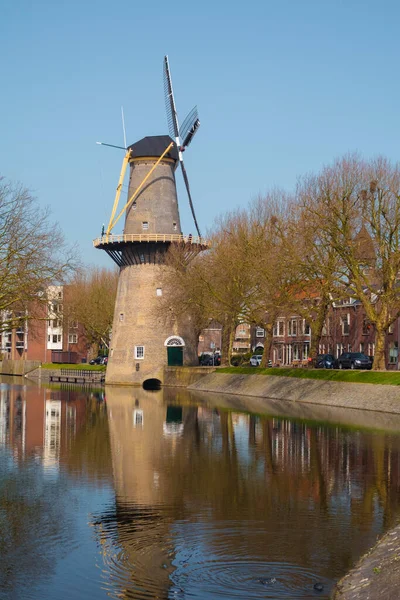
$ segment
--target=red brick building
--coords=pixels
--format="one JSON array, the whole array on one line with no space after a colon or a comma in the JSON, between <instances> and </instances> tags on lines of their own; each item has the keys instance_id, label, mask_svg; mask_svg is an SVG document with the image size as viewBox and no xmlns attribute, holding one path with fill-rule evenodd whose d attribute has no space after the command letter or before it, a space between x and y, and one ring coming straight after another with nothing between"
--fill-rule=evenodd
<instances>
[{"instance_id":1,"label":"red brick building","mask_svg":"<svg viewBox=\"0 0 400 600\"><path fill-rule=\"evenodd\" d=\"M37 360L43 362L53 362L59 356L63 362L69 362L80 363L87 358L88 349L83 327L78 323L63 317L63 298L64 290L63 286L51 286L48 291L48 305L38 305L35 309L35 318L25 319L21 312L21 325L1 333L1 352L4 357L14 360ZM3 322L9 318L9 314L3 313ZM61 352L66 354L60 355Z\"/></svg>"}]
</instances>

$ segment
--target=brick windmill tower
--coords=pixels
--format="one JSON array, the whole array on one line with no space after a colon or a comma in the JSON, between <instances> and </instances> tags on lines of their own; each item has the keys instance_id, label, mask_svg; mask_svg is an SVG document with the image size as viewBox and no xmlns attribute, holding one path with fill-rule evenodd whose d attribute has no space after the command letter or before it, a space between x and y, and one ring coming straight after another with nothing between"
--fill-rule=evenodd
<instances>
[{"instance_id":1,"label":"brick windmill tower","mask_svg":"<svg viewBox=\"0 0 400 600\"><path fill-rule=\"evenodd\" d=\"M200 124L196 108L191 111L179 130L167 56L164 63L168 121L175 140L166 135L146 137L129 146L126 150L109 225L101 238L94 240L95 247L105 250L120 268L119 280L114 315L106 383L113 384L144 385L151 388L163 383L165 365L173 366L197 364L197 339L189 320L169 321L160 310L163 293L162 273L167 252L172 244L181 244L190 258L207 247L207 243L202 240L194 213L188 181L181 154L191 141ZM175 175L179 163L181 167L197 231L199 237L185 236L181 232ZM130 168L128 199L120 214L116 215L122 186L128 164ZM123 235L113 235L111 231L121 216L125 216Z\"/></svg>"}]
</instances>

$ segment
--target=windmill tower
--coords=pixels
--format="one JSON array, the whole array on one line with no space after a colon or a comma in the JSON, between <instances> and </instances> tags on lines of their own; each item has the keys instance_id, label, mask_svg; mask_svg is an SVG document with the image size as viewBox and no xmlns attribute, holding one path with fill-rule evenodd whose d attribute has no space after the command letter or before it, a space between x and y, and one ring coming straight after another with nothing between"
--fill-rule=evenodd
<instances>
[{"instance_id":1,"label":"windmill tower","mask_svg":"<svg viewBox=\"0 0 400 600\"><path fill-rule=\"evenodd\" d=\"M146 137L129 146L126 150L109 225L101 238L94 240L94 246L107 252L120 268L119 280L113 322L111 343L106 378L107 384L152 385L163 382L165 365L173 366L197 364L197 339L189 321L171 322L158 310L163 295L162 272L168 250L172 244L182 244L189 257L207 248L207 244L200 237L184 236L181 230L176 188L175 171L180 162L191 206L193 208L186 172L183 165L182 156L183 147L180 143L176 112L174 107L173 120L176 134L174 142L168 135ZM128 164L130 169L128 200L120 213L116 216L123 181ZM192 130L189 144L200 123L196 111L190 113L185 126L186 138ZM114 235L110 232L122 216L126 216L122 235ZM167 75L171 90L170 105L174 105L169 69Z\"/></svg>"}]
</instances>

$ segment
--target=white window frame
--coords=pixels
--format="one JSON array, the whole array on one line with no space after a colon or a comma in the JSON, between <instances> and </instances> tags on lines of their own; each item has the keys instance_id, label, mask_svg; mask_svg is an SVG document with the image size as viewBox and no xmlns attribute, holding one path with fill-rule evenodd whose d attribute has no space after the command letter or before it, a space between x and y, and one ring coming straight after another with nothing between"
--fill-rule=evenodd
<instances>
[{"instance_id":1,"label":"white window frame","mask_svg":"<svg viewBox=\"0 0 400 600\"><path fill-rule=\"evenodd\" d=\"M142 230L144 231L149 229L149 222L147 221L143 221L142 224Z\"/></svg>"},{"instance_id":2,"label":"white window frame","mask_svg":"<svg viewBox=\"0 0 400 600\"><path fill-rule=\"evenodd\" d=\"M256 330L256 337L259 338L264 338L265 336L265 330L263 328L257 327Z\"/></svg>"},{"instance_id":3,"label":"white window frame","mask_svg":"<svg viewBox=\"0 0 400 600\"><path fill-rule=\"evenodd\" d=\"M144 359L145 351L145 346L143 345L139 345L134 347L135 359L136 360L140 360Z\"/></svg>"},{"instance_id":4,"label":"white window frame","mask_svg":"<svg viewBox=\"0 0 400 600\"><path fill-rule=\"evenodd\" d=\"M76 344L78 340L77 339L77 334L69 334L68 337L68 343L71 344Z\"/></svg>"}]
</instances>

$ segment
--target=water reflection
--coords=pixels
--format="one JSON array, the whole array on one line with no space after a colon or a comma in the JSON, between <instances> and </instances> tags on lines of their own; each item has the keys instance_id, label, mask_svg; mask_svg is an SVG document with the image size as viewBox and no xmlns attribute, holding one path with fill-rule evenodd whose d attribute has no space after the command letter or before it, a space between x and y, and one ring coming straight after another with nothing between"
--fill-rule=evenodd
<instances>
[{"instance_id":1,"label":"water reflection","mask_svg":"<svg viewBox=\"0 0 400 600\"><path fill-rule=\"evenodd\" d=\"M108 426L106 410L94 395L81 391L66 391L42 388L30 385L12 385L0 383L0 598L42 598L85 597L89 589L98 590L100 586L95 564L92 569L85 555L90 547L92 556L96 556L96 542L84 516L97 506L96 495L112 498L112 473L108 437ZM80 589L83 581L86 591Z\"/></svg>"},{"instance_id":2,"label":"water reflection","mask_svg":"<svg viewBox=\"0 0 400 600\"><path fill-rule=\"evenodd\" d=\"M375 540L378 534L395 522L398 510L400 438L391 434L347 429L340 426L236 412L222 406L221 400L208 398L200 406L182 392L168 391L154 393L110 388L107 398L116 499L116 507L99 516L96 525L105 546L106 589L126 598L169 598L189 596L193 598L310 598L315 596L314 583L321 582L325 589L320 597L328 597L331 586Z\"/></svg>"},{"instance_id":3,"label":"water reflection","mask_svg":"<svg viewBox=\"0 0 400 600\"><path fill-rule=\"evenodd\" d=\"M107 388L107 392L72 391L0 383L0 597L36 599L163 598L243 598L328 598L332 586L375 541L376 537L396 522L399 514L400 463L400 418L263 400L190 394L177 390L150 392L134 389ZM313 589L317 581L323 585L322 593Z\"/></svg>"}]
</instances>

